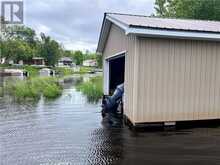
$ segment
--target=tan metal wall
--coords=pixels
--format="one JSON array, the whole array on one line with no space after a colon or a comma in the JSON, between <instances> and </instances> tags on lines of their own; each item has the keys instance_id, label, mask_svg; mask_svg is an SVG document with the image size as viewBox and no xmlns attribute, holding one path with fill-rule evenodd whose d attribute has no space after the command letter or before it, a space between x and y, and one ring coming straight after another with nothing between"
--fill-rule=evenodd
<instances>
[{"instance_id":1,"label":"tan metal wall","mask_svg":"<svg viewBox=\"0 0 220 165\"><path fill-rule=\"evenodd\" d=\"M140 38L138 48L138 57L136 65L138 65L138 78L133 81L139 82L137 83L138 88L137 92L138 96L138 104L133 108L134 112L133 122L137 123L148 122L175 121L193 120L214 119L220 118L220 43L213 42L165 39L152 39ZM131 81L133 80L129 79L127 80Z\"/></svg>"},{"instance_id":2,"label":"tan metal wall","mask_svg":"<svg viewBox=\"0 0 220 165\"><path fill-rule=\"evenodd\" d=\"M135 87L134 83L136 82L135 79L137 79L133 76L138 75L134 73L138 71L138 69L137 65L134 65L135 61L135 51L135 47L137 39L136 36L130 35L126 36L124 31L120 29L120 28L113 24L112 25L109 34L108 39L106 43L103 55L104 59L103 57L104 62L102 63L105 63L105 59L123 51L126 51L125 60L125 92L126 90L124 112L128 118L132 121L134 121L133 116L133 115L135 111L133 111L135 105L134 103L135 93L137 93L137 89ZM104 72L104 79L108 76L105 69L104 68L103 74ZM104 83L104 88L105 90L107 84Z\"/></svg>"},{"instance_id":3,"label":"tan metal wall","mask_svg":"<svg viewBox=\"0 0 220 165\"><path fill-rule=\"evenodd\" d=\"M220 43L217 42L182 40L166 39L138 38L133 35L126 36L123 30L115 25L112 25L103 55L105 59L126 50L125 63L125 115L134 123L157 122L193 120L214 119L220 119ZM104 69L104 77L108 76Z\"/></svg>"}]
</instances>

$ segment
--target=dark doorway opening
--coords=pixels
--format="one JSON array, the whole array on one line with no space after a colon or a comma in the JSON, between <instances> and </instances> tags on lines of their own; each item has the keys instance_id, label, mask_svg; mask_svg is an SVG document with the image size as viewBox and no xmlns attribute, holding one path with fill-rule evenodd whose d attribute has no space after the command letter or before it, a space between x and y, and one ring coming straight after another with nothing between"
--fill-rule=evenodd
<instances>
[{"instance_id":1,"label":"dark doorway opening","mask_svg":"<svg viewBox=\"0 0 220 165\"><path fill-rule=\"evenodd\" d=\"M124 84L125 68L125 57L124 55L119 57L118 57L110 60L109 63L109 88L110 94L112 94L118 85L122 84L123 82Z\"/></svg>"}]
</instances>

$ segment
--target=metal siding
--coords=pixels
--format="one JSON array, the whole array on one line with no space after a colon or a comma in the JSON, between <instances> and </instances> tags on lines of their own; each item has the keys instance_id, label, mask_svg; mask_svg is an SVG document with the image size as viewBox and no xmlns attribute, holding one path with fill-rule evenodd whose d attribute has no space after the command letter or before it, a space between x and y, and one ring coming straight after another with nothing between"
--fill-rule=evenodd
<instances>
[{"instance_id":1,"label":"metal siding","mask_svg":"<svg viewBox=\"0 0 220 165\"><path fill-rule=\"evenodd\" d=\"M187 40L152 39L140 38L138 66L138 72L139 70L138 78L134 81L138 82L137 97L138 95L138 104L135 110L136 116L134 119L134 123L151 122L180 121L189 120L194 120L215 119L220 118L220 56L220 43L216 42L195 41Z\"/></svg>"},{"instance_id":2,"label":"metal siding","mask_svg":"<svg viewBox=\"0 0 220 165\"><path fill-rule=\"evenodd\" d=\"M137 91L134 85L135 80L134 75L135 65L134 67L135 55L135 46L136 38L134 35L130 35L126 36L124 31L117 26L113 24L112 24L107 41L104 50L103 54L104 60L107 58L112 56L120 52L125 51L126 51L125 60L125 99L124 112L127 117L133 122L134 109L136 109L135 104L133 104L134 96L134 92ZM108 77L107 72L104 67L103 75L104 73L104 79L105 79L107 75ZM104 84L104 88L106 88L106 84Z\"/></svg>"}]
</instances>

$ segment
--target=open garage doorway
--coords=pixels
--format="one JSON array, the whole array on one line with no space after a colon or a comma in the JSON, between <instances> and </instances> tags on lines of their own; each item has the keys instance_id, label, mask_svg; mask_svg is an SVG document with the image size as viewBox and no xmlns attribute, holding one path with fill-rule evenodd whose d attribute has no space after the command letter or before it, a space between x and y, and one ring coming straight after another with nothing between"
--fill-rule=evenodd
<instances>
[{"instance_id":1,"label":"open garage doorway","mask_svg":"<svg viewBox=\"0 0 220 165\"><path fill-rule=\"evenodd\" d=\"M108 79L108 93L111 95L113 93L117 86L123 83L124 83L125 71L125 54L120 54L122 55L119 55L113 58L108 59L108 70L109 74Z\"/></svg>"}]
</instances>

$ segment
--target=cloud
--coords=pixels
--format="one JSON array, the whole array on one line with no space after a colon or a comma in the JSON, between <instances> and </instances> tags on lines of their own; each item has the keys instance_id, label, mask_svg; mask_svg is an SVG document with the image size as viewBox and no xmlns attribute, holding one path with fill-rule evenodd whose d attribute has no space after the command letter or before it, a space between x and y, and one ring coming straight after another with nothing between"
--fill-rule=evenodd
<instances>
[{"instance_id":1,"label":"cloud","mask_svg":"<svg viewBox=\"0 0 220 165\"><path fill-rule=\"evenodd\" d=\"M24 0L25 4L25 24L35 29L38 33L43 32L48 35L62 43L66 49L72 49L89 50L94 51L96 48L104 12L115 12L136 14L140 14L149 15L153 13L154 0L35 0Z\"/></svg>"},{"instance_id":2,"label":"cloud","mask_svg":"<svg viewBox=\"0 0 220 165\"><path fill-rule=\"evenodd\" d=\"M47 34L48 32L49 34L51 30L50 27L44 26L46 25L39 24L38 26L37 24L35 31L36 29L37 34L40 34L41 32Z\"/></svg>"}]
</instances>

